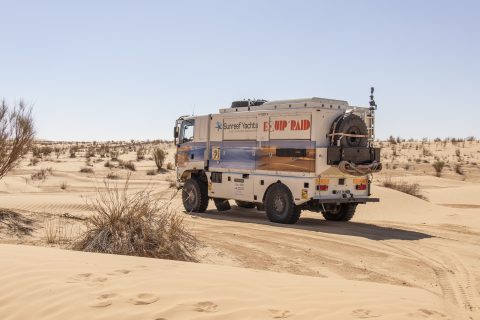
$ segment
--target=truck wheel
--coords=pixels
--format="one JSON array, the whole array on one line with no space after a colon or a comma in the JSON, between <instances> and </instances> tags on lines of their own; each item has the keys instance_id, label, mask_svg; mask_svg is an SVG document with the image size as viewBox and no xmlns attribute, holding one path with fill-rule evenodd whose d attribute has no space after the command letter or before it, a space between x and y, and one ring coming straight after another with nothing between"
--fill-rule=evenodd
<instances>
[{"instance_id":1,"label":"truck wheel","mask_svg":"<svg viewBox=\"0 0 480 320\"><path fill-rule=\"evenodd\" d=\"M208 205L208 192L207 185L199 179L195 178L191 178L186 181L183 187L182 194L182 199L185 210L189 212L195 212L200 213L205 211Z\"/></svg>"},{"instance_id":2,"label":"truck wheel","mask_svg":"<svg viewBox=\"0 0 480 320\"><path fill-rule=\"evenodd\" d=\"M281 183L276 183L270 187L266 195L265 200L265 210L270 221L278 223L293 224L297 222L300 216L301 211L295 206L291 192L287 186Z\"/></svg>"},{"instance_id":3,"label":"truck wheel","mask_svg":"<svg viewBox=\"0 0 480 320\"><path fill-rule=\"evenodd\" d=\"M226 199L219 198L215 198L213 199L216 207L218 211L227 211L231 209L231 207L229 201Z\"/></svg>"},{"instance_id":4,"label":"truck wheel","mask_svg":"<svg viewBox=\"0 0 480 320\"><path fill-rule=\"evenodd\" d=\"M235 200L237 206L243 208L254 208L257 206L254 203L245 201Z\"/></svg>"},{"instance_id":5,"label":"truck wheel","mask_svg":"<svg viewBox=\"0 0 480 320\"><path fill-rule=\"evenodd\" d=\"M333 221L348 221L352 219L354 215L357 205L356 203L351 203L349 204L343 204L339 205L333 210L327 210L326 212L322 212L322 214L326 220Z\"/></svg>"}]
</instances>

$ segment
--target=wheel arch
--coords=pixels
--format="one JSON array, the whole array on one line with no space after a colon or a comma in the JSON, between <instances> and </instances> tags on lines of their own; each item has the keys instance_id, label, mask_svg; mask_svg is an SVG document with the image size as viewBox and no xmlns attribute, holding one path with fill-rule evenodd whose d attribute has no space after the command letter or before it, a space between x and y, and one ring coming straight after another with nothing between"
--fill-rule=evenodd
<instances>
[{"instance_id":1,"label":"wheel arch","mask_svg":"<svg viewBox=\"0 0 480 320\"><path fill-rule=\"evenodd\" d=\"M208 180L206 174L204 170L185 170L182 174L180 178L180 180L184 182L189 179L192 178L197 178L206 183L208 182Z\"/></svg>"}]
</instances>

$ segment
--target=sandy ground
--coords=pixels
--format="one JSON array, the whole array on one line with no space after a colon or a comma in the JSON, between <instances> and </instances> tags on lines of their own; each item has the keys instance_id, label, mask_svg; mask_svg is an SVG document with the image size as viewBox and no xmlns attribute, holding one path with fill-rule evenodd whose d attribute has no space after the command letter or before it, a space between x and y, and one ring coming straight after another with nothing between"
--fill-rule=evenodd
<instances>
[{"instance_id":1,"label":"sandy ground","mask_svg":"<svg viewBox=\"0 0 480 320\"><path fill-rule=\"evenodd\" d=\"M186 221L203 244L199 254L201 264L174 262L141 258L81 253L52 248L21 246L17 244L45 246L45 234L49 221L66 214L69 235L75 235L82 222L72 218L90 215L86 202L109 171L101 162L94 164L94 174L79 173L85 159L62 157L59 162L42 162L33 167L25 160L20 167L0 181L0 202L2 207L21 214L26 221L18 219L16 232L9 232L0 224L0 252L1 262L0 319L45 319L86 318L109 319L262 319L277 318L300 319L480 319L480 196L480 183L476 180L477 168L470 163L467 167L469 174L464 179L447 172L439 179L425 167L390 169L378 176L377 182L389 174L419 184L429 202L389 189L374 185L374 196L381 197L381 202L360 206L354 219L348 223L327 222L317 213L303 212L301 220L293 227L269 223L262 211L235 208L225 213L216 212L212 202L206 214L185 215ZM137 170L130 176L133 189L152 188L158 198L168 199L173 193L167 180L175 176L172 171L148 177L146 171L155 167L152 160L136 162ZM44 181L32 181L29 175L43 167L53 167L53 174ZM125 169L114 169L123 179L128 174ZM181 212L181 202L177 195L173 200ZM134 160L134 152L121 157ZM477 156L476 146L468 153ZM59 187L62 183L69 185L64 191Z\"/></svg>"}]
</instances>

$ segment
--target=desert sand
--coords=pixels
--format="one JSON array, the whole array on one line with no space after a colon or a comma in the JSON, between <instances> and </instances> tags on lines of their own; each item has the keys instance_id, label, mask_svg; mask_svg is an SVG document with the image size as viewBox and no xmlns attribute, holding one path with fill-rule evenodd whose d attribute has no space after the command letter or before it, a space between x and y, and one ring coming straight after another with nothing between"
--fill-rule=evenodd
<instances>
[{"instance_id":1,"label":"desert sand","mask_svg":"<svg viewBox=\"0 0 480 320\"><path fill-rule=\"evenodd\" d=\"M384 144L385 162L390 167L375 177L374 194L381 202L360 206L353 220L348 223L326 222L319 213L304 211L299 222L294 226L269 223L262 211L234 207L228 212L216 212L212 202L205 214L184 214L179 195L169 186L175 172L170 170L151 176L145 173L154 167L153 160L136 161L134 151L121 155L122 159L135 161L136 171L131 174L131 188L136 189L151 188L157 198L172 200L202 244L199 254L199 263L176 262L154 259L88 253L65 250L62 241L46 242L48 230L59 227L66 241L82 230L82 218L92 214L86 202L102 184L104 177L112 171L119 175L121 184L128 173L126 169L106 168L103 161L93 162L93 173L79 173L85 161L84 157L70 158L65 154L52 161L41 160L36 166L29 166L31 155L27 156L18 167L0 181L0 206L19 215L0 224L0 319L268 319L272 318L309 319L480 319L480 169L480 143L474 142L463 145L413 142L397 145ZM387 176L417 184L428 201L381 186ZM53 170L44 180L31 180L31 174L48 166ZM431 162L444 160L448 165L440 177L436 177ZM465 174L456 173L453 166L462 162ZM174 150L170 147L167 162L172 160ZM426 146L431 154L422 151Z\"/></svg>"}]
</instances>

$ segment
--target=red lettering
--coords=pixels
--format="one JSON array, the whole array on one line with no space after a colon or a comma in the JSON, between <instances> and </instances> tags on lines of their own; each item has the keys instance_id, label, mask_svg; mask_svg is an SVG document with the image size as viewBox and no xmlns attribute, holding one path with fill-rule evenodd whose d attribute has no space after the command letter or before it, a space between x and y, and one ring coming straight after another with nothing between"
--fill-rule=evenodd
<instances>
[{"instance_id":1,"label":"red lettering","mask_svg":"<svg viewBox=\"0 0 480 320\"><path fill-rule=\"evenodd\" d=\"M263 130L264 131L269 131L269 122L265 121L264 123Z\"/></svg>"},{"instance_id":2,"label":"red lettering","mask_svg":"<svg viewBox=\"0 0 480 320\"><path fill-rule=\"evenodd\" d=\"M276 120L274 124L275 131L284 131L284 130L287 126L287 121L285 120Z\"/></svg>"},{"instance_id":3,"label":"red lettering","mask_svg":"<svg viewBox=\"0 0 480 320\"><path fill-rule=\"evenodd\" d=\"M291 121L291 125L290 127L292 131L309 130L310 128L310 121L308 120L299 120L297 121L293 120Z\"/></svg>"},{"instance_id":4,"label":"red lettering","mask_svg":"<svg viewBox=\"0 0 480 320\"><path fill-rule=\"evenodd\" d=\"M295 120L292 120L291 123L291 129L292 131L296 131L297 129L297 124Z\"/></svg>"},{"instance_id":5,"label":"red lettering","mask_svg":"<svg viewBox=\"0 0 480 320\"><path fill-rule=\"evenodd\" d=\"M303 130L309 130L310 128L310 121L308 120L304 120L302 121L303 123Z\"/></svg>"}]
</instances>

